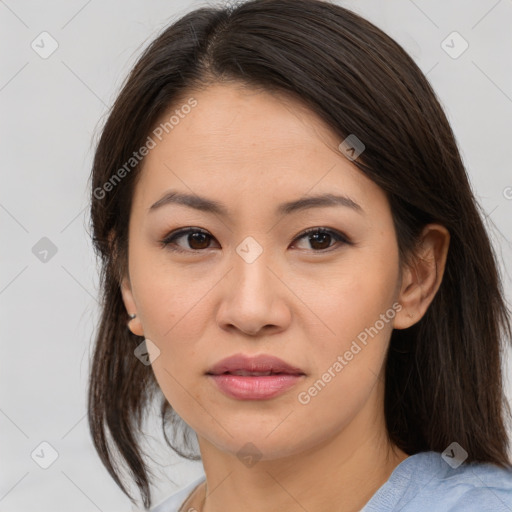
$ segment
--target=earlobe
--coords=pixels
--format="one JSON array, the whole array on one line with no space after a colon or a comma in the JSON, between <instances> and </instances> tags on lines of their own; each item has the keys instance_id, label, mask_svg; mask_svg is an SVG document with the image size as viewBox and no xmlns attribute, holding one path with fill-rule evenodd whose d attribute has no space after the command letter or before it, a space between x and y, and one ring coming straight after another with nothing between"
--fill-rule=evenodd
<instances>
[{"instance_id":1,"label":"earlobe","mask_svg":"<svg viewBox=\"0 0 512 512\"><path fill-rule=\"evenodd\" d=\"M412 262L403 269L401 285L398 301L402 306L402 310L397 313L394 323L394 329L405 329L417 323L424 315L435 296L441 284L444 273L448 251L450 236L448 230L440 224L428 224L423 230L416 250Z\"/></svg>"},{"instance_id":2,"label":"earlobe","mask_svg":"<svg viewBox=\"0 0 512 512\"><path fill-rule=\"evenodd\" d=\"M129 280L126 276L122 281L120 288L124 304L128 315L129 321L127 322L127 326L133 334L140 336L144 336L142 326L140 319L137 314L137 309Z\"/></svg>"}]
</instances>

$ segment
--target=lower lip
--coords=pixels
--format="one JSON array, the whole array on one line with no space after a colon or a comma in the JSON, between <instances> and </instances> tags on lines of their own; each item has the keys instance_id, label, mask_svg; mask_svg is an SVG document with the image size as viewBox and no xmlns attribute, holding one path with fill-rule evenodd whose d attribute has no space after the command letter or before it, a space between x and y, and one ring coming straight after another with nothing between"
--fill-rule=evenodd
<instances>
[{"instance_id":1,"label":"lower lip","mask_svg":"<svg viewBox=\"0 0 512 512\"><path fill-rule=\"evenodd\" d=\"M220 375L209 375L215 382L222 392L231 397L236 399L247 400L263 400L272 398L285 392L299 382L305 375L300 375L280 374L265 376L243 376L228 374L222 374Z\"/></svg>"}]
</instances>

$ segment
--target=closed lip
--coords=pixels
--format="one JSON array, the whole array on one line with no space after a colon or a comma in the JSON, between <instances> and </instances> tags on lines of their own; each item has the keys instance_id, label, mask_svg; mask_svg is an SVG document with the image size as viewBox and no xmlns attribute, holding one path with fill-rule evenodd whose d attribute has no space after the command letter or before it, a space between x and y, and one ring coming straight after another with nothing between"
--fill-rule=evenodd
<instances>
[{"instance_id":1,"label":"closed lip","mask_svg":"<svg viewBox=\"0 0 512 512\"><path fill-rule=\"evenodd\" d=\"M274 356L266 354L262 354L255 356L249 356L242 354L237 354L221 360L212 366L206 373L209 375L219 375L227 373L231 374L246 375L250 374L259 375L283 374L294 375L306 375L301 369L291 365L282 360Z\"/></svg>"}]
</instances>

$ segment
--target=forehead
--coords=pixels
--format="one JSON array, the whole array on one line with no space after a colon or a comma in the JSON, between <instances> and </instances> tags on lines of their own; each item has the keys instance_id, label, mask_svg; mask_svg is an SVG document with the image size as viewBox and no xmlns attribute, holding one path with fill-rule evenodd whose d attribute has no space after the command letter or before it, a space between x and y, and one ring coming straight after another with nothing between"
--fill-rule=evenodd
<instances>
[{"instance_id":1,"label":"forehead","mask_svg":"<svg viewBox=\"0 0 512 512\"><path fill-rule=\"evenodd\" d=\"M184 109L162 133L161 140L154 138L156 145L144 159L138 194L146 196L145 202L158 200L164 190L171 188L198 195L230 199L229 194L242 195L246 200L279 197L293 198L309 193L337 192L356 197L363 203L370 201L383 192L337 149L341 139L319 118L303 104L283 95L223 84L192 92L173 105L160 119L158 126L165 128L165 122L193 97L197 105L192 109Z\"/></svg>"},{"instance_id":2,"label":"forehead","mask_svg":"<svg viewBox=\"0 0 512 512\"><path fill-rule=\"evenodd\" d=\"M271 151L279 153L272 157L283 156L279 152L283 149L293 149L297 152L311 151L315 147L324 149L327 144L335 151L338 138L316 115L300 102L280 93L252 89L233 84L218 84L191 94L198 104L174 126L168 135L164 134L169 149L178 146L184 149L199 149L202 153L213 153L217 148L219 155L226 157L230 155L243 158L247 152L260 153ZM174 104L169 113L181 109L187 100L184 96L181 101ZM164 121L170 117L168 112L159 121Z\"/></svg>"}]
</instances>

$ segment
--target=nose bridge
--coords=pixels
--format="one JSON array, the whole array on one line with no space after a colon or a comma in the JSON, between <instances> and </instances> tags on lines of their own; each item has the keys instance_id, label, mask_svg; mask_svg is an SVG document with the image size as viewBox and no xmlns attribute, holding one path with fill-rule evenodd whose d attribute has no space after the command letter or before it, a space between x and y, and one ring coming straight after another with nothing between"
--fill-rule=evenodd
<instances>
[{"instance_id":1,"label":"nose bridge","mask_svg":"<svg viewBox=\"0 0 512 512\"><path fill-rule=\"evenodd\" d=\"M246 333L255 334L266 326L284 328L291 321L289 308L285 304L280 302L280 283L270 268L275 267L272 248L266 248L253 236L247 236L236 246L229 263L231 269L223 286L217 320L224 328L233 326Z\"/></svg>"},{"instance_id":2,"label":"nose bridge","mask_svg":"<svg viewBox=\"0 0 512 512\"><path fill-rule=\"evenodd\" d=\"M268 246L264 247L263 237L258 237L259 241L253 236L246 236L236 247L233 261L235 278L238 284L237 288L245 293L250 292L259 294L265 290L269 290L272 286L270 282L274 277L267 267L270 261L271 250Z\"/></svg>"}]
</instances>

